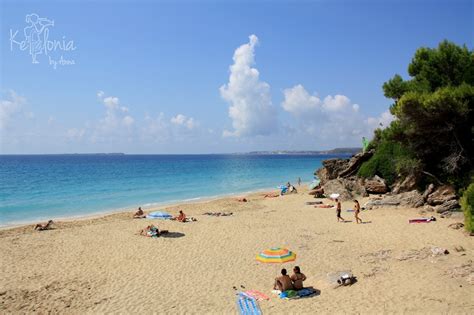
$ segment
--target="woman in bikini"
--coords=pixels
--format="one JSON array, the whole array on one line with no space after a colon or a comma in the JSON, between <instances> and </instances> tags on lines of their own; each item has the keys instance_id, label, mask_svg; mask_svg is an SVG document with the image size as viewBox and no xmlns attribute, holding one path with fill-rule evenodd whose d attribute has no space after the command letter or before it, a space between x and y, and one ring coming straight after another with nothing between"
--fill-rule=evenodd
<instances>
[{"instance_id":1,"label":"woman in bikini","mask_svg":"<svg viewBox=\"0 0 474 315\"><path fill-rule=\"evenodd\" d=\"M354 200L354 210L356 222L358 225L358 223L362 223L362 220L359 218L360 208L359 202L356 200Z\"/></svg>"},{"instance_id":2,"label":"woman in bikini","mask_svg":"<svg viewBox=\"0 0 474 315\"><path fill-rule=\"evenodd\" d=\"M299 266L295 266L293 270L294 274L290 277L293 283L293 286L295 290L299 290L303 289L303 281L307 280L305 275L301 273Z\"/></svg>"}]
</instances>

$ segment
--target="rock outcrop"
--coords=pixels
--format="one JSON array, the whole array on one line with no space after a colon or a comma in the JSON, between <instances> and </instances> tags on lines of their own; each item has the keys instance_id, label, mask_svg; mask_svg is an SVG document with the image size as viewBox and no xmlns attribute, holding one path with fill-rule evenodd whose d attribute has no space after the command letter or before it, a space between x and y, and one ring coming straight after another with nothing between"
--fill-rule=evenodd
<instances>
[{"instance_id":1,"label":"rock outcrop","mask_svg":"<svg viewBox=\"0 0 474 315\"><path fill-rule=\"evenodd\" d=\"M341 171L338 176L341 177L346 177L355 175L362 164L364 162L370 159L374 153L373 149L372 151L362 152L357 154L352 157L344 170Z\"/></svg>"},{"instance_id":2,"label":"rock outcrop","mask_svg":"<svg viewBox=\"0 0 474 315\"><path fill-rule=\"evenodd\" d=\"M369 196L363 184L363 180L359 178L354 177L352 178L340 178L334 179L327 181L324 185L324 191L327 196L334 193L340 194L339 199L343 201L352 200L356 195L365 197Z\"/></svg>"},{"instance_id":3,"label":"rock outcrop","mask_svg":"<svg viewBox=\"0 0 474 315\"><path fill-rule=\"evenodd\" d=\"M383 194L387 192L388 188L384 180L378 176L374 176L374 178L366 180L365 181L364 186L367 192L368 193L379 194Z\"/></svg>"},{"instance_id":4,"label":"rock outcrop","mask_svg":"<svg viewBox=\"0 0 474 315\"><path fill-rule=\"evenodd\" d=\"M412 191L398 194L394 195L388 195L381 199L369 201L365 206L365 207L370 209L376 206L382 207L391 206L398 206L411 207L415 208L423 206L424 202L423 197L416 189Z\"/></svg>"},{"instance_id":5,"label":"rock outcrop","mask_svg":"<svg viewBox=\"0 0 474 315\"><path fill-rule=\"evenodd\" d=\"M392 192L396 194L411 191L417 188L418 178L414 174L410 174L402 180L399 180L395 182L392 186Z\"/></svg>"},{"instance_id":6,"label":"rock outcrop","mask_svg":"<svg viewBox=\"0 0 474 315\"><path fill-rule=\"evenodd\" d=\"M353 195L344 185L344 181L341 179L334 179L327 181L324 185L324 189L326 196L328 196L334 193L340 194L339 198L341 201L345 201L353 199Z\"/></svg>"},{"instance_id":7,"label":"rock outcrop","mask_svg":"<svg viewBox=\"0 0 474 315\"><path fill-rule=\"evenodd\" d=\"M327 181L332 180L338 178L339 174L344 170L346 169L349 163L349 159L330 159L322 161L323 167L319 169L315 172L315 174L320 179L321 183L321 184L325 184Z\"/></svg>"},{"instance_id":8,"label":"rock outcrop","mask_svg":"<svg viewBox=\"0 0 474 315\"><path fill-rule=\"evenodd\" d=\"M432 193L428 195L427 200L426 198L427 203L433 206L440 205L448 201L452 200L457 199L454 187L453 187L449 185L444 185L435 189Z\"/></svg>"},{"instance_id":9,"label":"rock outcrop","mask_svg":"<svg viewBox=\"0 0 474 315\"><path fill-rule=\"evenodd\" d=\"M442 213L452 211L457 211L460 207L458 200L454 199L450 200L449 200L439 205L435 206L434 207L434 211L438 213Z\"/></svg>"},{"instance_id":10,"label":"rock outcrop","mask_svg":"<svg viewBox=\"0 0 474 315\"><path fill-rule=\"evenodd\" d=\"M329 159L322 162L323 166L322 168L318 169L315 173L321 181L322 185L328 181L338 178L346 178L355 175L362 163L368 160L373 155L374 151L367 151L369 152L359 153L355 155L350 159Z\"/></svg>"},{"instance_id":11,"label":"rock outcrop","mask_svg":"<svg viewBox=\"0 0 474 315\"><path fill-rule=\"evenodd\" d=\"M423 194L423 197L425 201L426 202L429 195L433 192L435 188L433 184L429 184L429 185L426 189Z\"/></svg>"},{"instance_id":12,"label":"rock outcrop","mask_svg":"<svg viewBox=\"0 0 474 315\"><path fill-rule=\"evenodd\" d=\"M390 190L384 179L376 176L370 179L357 178L356 174L362 163L368 160L373 155L373 151L357 154L350 159L331 159L323 161L323 167L317 170L315 173L321 181L326 196L335 193L339 194L341 200L347 200L354 199L356 195L365 197L369 194L387 194ZM411 174L406 177L397 181L391 187L391 193L378 200L371 200L367 205L368 209L375 206L397 206L412 207L416 208L425 205L424 211L432 211L444 214L448 212L452 213L460 208L457 196L453 187L449 185L444 185L436 187L431 183L421 195L416 189L420 178L415 174Z\"/></svg>"}]
</instances>

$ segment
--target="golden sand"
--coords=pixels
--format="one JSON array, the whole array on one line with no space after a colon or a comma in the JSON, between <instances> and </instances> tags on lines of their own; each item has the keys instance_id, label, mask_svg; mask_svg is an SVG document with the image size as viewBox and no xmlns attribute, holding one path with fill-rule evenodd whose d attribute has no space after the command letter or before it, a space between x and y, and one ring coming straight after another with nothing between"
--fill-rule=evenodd
<instances>
[{"instance_id":1,"label":"golden sand","mask_svg":"<svg viewBox=\"0 0 474 315\"><path fill-rule=\"evenodd\" d=\"M426 224L408 224L408 219L420 216L417 209L379 209L361 212L361 218L369 224L355 224L353 214L345 211L353 205L344 202L342 216L354 222L337 223L334 209L318 209L304 203L315 199L304 193L265 200L260 193L247 196L250 202L240 203L231 198L172 206L165 209L175 215L180 208L189 216L195 216L199 221L187 223L130 218L130 213L122 213L91 219L57 223L54 230L37 232L30 226L0 230L0 313L60 313L64 314L95 313L202 313L237 314L235 288L258 290L270 296L270 300L258 302L263 313L281 314L348 313L474 313L474 286L467 281L473 270L474 241L461 230L452 230L448 225L461 220L438 218L437 222ZM283 266L290 270L297 264L308 278L305 284L320 290L319 296L295 300L282 300L271 293L273 281ZM283 245L297 253L297 261L284 264L262 264L254 258L262 249ZM353 286L334 288L327 283L327 274L339 270L351 270L359 281ZM150 238L137 235L138 231L151 223L173 232L170 237ZM447 248L451 254L432 257L428 249L432 246ZM234 212L230 217L212 217L201 214L207 212ZM465 251L457 252L454 246L462 246Z\"/></svg>"}]
</instances>

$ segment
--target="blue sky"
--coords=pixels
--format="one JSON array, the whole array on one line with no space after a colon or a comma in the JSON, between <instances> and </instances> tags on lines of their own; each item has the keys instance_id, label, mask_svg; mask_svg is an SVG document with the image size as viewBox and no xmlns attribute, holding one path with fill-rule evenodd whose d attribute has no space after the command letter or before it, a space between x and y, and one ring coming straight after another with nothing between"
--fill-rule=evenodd
<instances>
[{"instance_id":1,"label":"blue sky","mask_svg":"<svg viewBox=\"0 0 474 315\"><path fill-rule=\"evenodd\" d=\"M381 85L397 72L407 78L407 66L416 49L421 46L435 47L443 38L472 48L474 7L472 1L308 1L245 2L189 1L167 2L138 1L36 2L1 0L0 153L62 153L85 152L168 153L217 153L283 149L296 150L314 150L345 146L359 146L362 135L370 137L375 126L388 124L391 118L387 111L391 102L383 96ZM36 56L38 64L33 64L31 54L11 42L10 32L19 31L14 40L25 40L26 15L33 13L53 21L55 26L47 26L50 40L73 41L76 49L72 51L53 50ZM75 64L52 66L50 61L61 58Z\"/></svg>"}]
</instances>

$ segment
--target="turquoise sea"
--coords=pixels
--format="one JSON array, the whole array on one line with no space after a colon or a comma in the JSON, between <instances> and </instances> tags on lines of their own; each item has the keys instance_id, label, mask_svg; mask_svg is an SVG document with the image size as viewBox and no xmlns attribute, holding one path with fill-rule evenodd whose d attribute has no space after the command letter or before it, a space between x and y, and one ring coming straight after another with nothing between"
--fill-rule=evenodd
<instances>
[{"instance_id":1,"label":"turquoise sea","mask_svg":"<svg viewBox=\"0 0 474 315\"><path fill-rule=\"evenodd\" d=\"M263 189L274 188L289 181L295 184L299 176L303 182L311 182L315 170L321 166L321 161L336 156L296 155L1 155L0 160L0 226L50 219L80 216L125 209L134 209L140 206L147 208L166 203L235 194Z\"/></svg>"}]
</instances>

